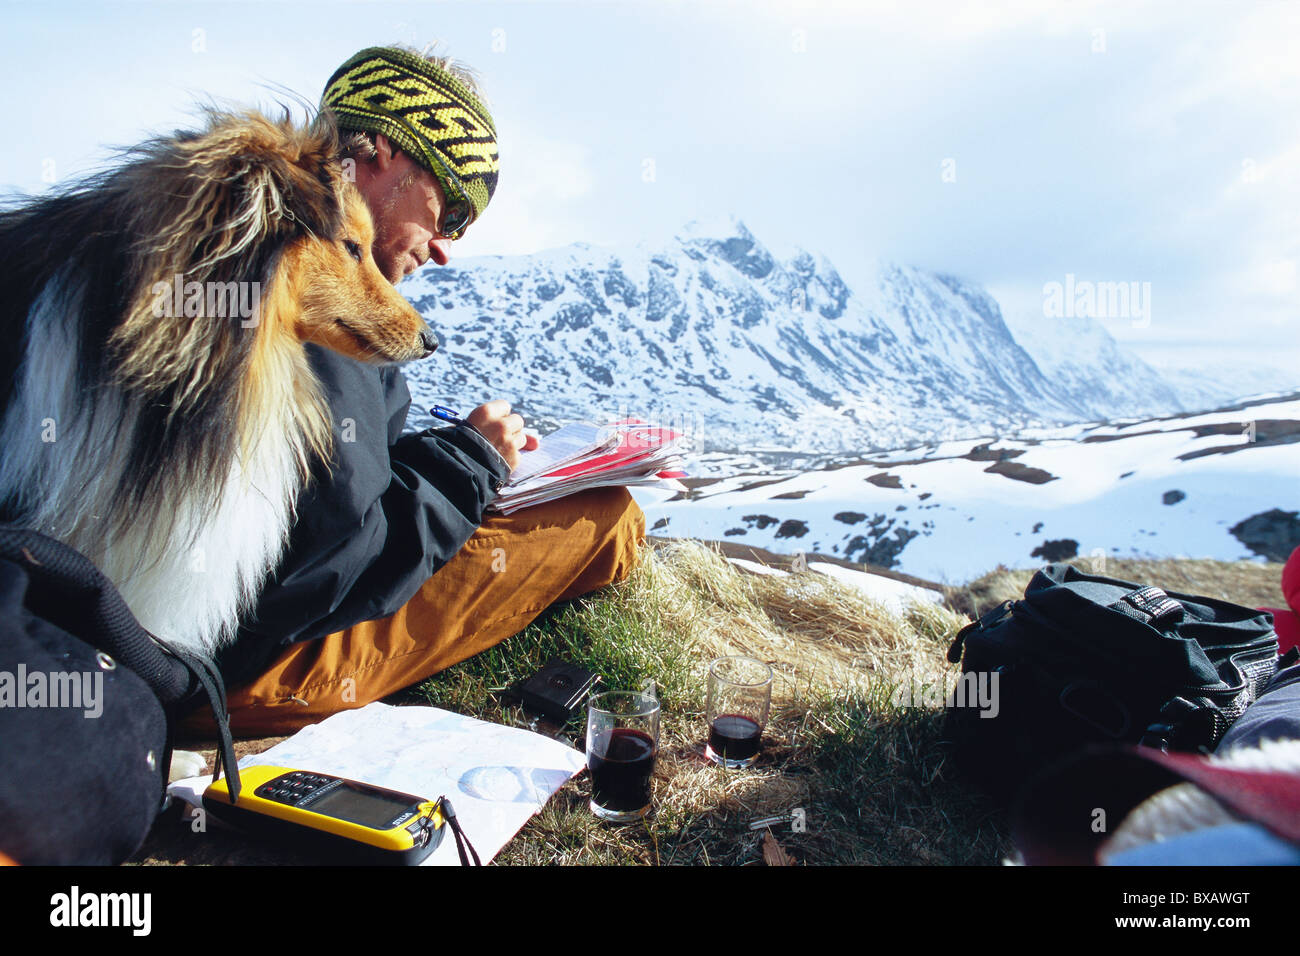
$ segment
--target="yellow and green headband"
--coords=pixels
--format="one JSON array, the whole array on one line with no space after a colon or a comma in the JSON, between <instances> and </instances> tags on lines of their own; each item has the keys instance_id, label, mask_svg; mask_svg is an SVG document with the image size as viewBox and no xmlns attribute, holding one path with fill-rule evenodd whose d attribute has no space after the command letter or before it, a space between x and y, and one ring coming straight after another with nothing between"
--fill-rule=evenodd
<instances>
[{"instance_id":1,"label":"yellow and green headband","mask_svg":"<svg viewBox=\"0 0 1300 956\"><path fill-rule=\"evenodd\" d=\"M340 130L384 135L439 181L449 206L466 203L470 212L447 238L455 238L485 210L497 185L499 162L495 125L489 112L459 79L417 54L394 48L375 47L362 50L343 64L327 81L321 105L334 113Z\"/></svg>"}]
</instances>

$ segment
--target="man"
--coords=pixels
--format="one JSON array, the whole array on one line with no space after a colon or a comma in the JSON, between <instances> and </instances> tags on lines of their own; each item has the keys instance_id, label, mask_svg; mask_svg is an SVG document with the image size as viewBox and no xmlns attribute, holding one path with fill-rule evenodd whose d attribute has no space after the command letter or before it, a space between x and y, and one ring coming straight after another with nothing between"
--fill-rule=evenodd
<instances>
[{"instance_id":1,"label":"man","mask_svg":"<svg viewBox=\"0 0 1300 956\"><path fill-rule=\"evenodd\" d=\"M371 367L311 346L311 361L334 415L336 452L302 497L286 555L259 599L255 616L219 660L228 685L232 729L240 735L284 733L407 687L516 633L548 606L623 578L635 567L645 519L624 488L599 489L505 516L484 513L522 451L536 446L506 402L490 402L472 411L462 424L403 435L411 395L399 369ZM445 266L452 243L483 213L497 182L495 125L468 75L444 59L390 47L365 49L342 65L327 84L322 106L333 112L345 139L344 156L376 223L373 255L382 272L395 283L430 260Z\"/></svg>"}]
</instances>

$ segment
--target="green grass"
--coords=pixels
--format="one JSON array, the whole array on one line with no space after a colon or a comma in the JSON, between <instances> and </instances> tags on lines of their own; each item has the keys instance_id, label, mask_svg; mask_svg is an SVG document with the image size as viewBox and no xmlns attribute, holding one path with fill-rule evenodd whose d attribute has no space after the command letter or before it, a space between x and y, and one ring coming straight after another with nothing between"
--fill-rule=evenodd
<instances>
[{"instance_id":1,"label":"green grass","mask_svg":"<svg viewBox=\"0 0 1300 956\"><path fill-rule=\"evenodd\" d=\"M587 808L591 790L585 773L567 784L496 858L499 864L626 864L741 865L759 863L764 829L750 829L755 819L780 818L769 828L784 849L800 864L993 864L1009 850L996 809L945 774L945 757L939 745L941 712L923 707L894 707L892 691L912 673L843 664L799 636L812 622L853 617L855 597L824 576L801 575L776 582L743 575L702 547L682 546L652 554L630 580L553 611L519 635L423 683L406 698L503 723L525 724L521 711L502 701L502 691L556 655L602 674L610 688L637 688L654 679L663 705L654 812L643 822L619 827L597 821ZM747 631L773 634L767 657L785 679L779 683L759 762L747 771L727 771L703 759L705 678L709 659L728 649L728 636ZM839 636L846 646L883 628L904 634L938 663L958 618L944 611L917 607L902 620L870 607L861 617L859 634ZM585 729L579 717L565 729L567 737L580 740Z\"/></svg>"},{"instance_id":2,"label":"green grass","mask_svg":"<svg viewBox=\"0 0 1300 956\"><path fill-rule=\"evenodd\" d=\"M519 708L503 701L507 688L531 675L554 656L602 675L607 688L640 688L648 680L653 680L664 709L675 713L702 709L696 686L696 662L687 649L628 613L612 598L585 598L556 609L513 638L421 684L412 694L424 703L503 723L528 723ZM583 734L582 716L563 729L572 735Z\"/></svg>"}]
</instances>

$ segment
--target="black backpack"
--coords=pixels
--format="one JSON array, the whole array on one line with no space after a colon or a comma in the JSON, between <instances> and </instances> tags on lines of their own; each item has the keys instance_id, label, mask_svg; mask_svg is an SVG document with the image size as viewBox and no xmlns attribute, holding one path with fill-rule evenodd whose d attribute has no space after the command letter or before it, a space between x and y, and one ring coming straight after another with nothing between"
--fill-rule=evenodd
<instances>
[{"instance_id":1,"label":"black backpack","mask_svg":"<svg viewBox=\"0 0 1300 956\"><path fill-rule=\"evenodd\" d=\"M171 729L179 717L206 698L213 708L221 737L217 767L234 765L221 679L211 662L163 644L142 628L110 581L82 553L36 532L0 523L0 854L22 865L118 863L130 856L144 840L162 806L171 754ZM238 789L237 775L232 773L231 789Z\"/></svg>"},{"instance_id":2,"label":"black backpack","mask_svg":"<svg viewBox=\"0 0 1300 956\"><path fill-rule=\"evenodd\" d=\"M1050 565L1034 575L1022 600L1004 602L958 633L949 650L948 660L964 665L957 686L947 702L945 733L959 767L991 792L1005 797L1046 764L1096 743L1140 744L1164 751L1209 752L1277 671L1278 645L1271 614L1204 597L1196 597L1084 573L1069 565Z\"/></svg>"}]
</instances>

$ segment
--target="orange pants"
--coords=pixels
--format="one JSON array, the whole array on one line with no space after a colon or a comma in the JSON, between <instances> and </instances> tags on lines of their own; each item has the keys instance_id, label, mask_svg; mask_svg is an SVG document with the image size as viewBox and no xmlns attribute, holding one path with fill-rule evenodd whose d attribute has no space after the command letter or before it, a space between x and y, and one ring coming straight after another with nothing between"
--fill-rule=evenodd
<instances>
[{"instance_id":1,"label":"orange pants","mask_svg":"<svg viewBox=\"0 0 1300 956\"><path fill-rule=\"evenodd\" d=\"M516 634L553 603L581 595L626 577L636 565L645 530L644 516L625 488L600 488L503 516L491 513L458 554L430 578L409 602L390 617L364 622L320 639L292 644L264 675L247 685L230 690L228 701L232 733L243 737L287 734L341 710L360 707L418 682ZM205 707L184 723L188 732L212 733L212 718Z\"/></svg>"}]
</instances>

